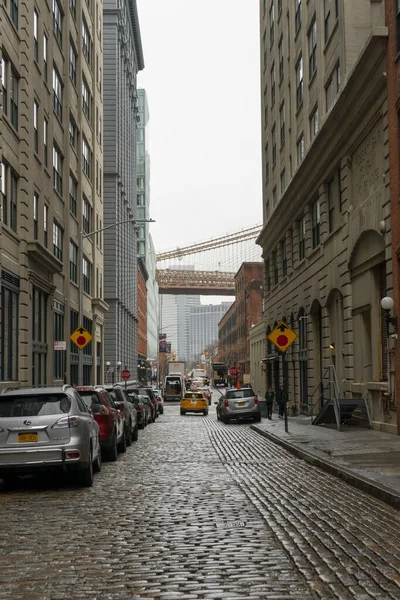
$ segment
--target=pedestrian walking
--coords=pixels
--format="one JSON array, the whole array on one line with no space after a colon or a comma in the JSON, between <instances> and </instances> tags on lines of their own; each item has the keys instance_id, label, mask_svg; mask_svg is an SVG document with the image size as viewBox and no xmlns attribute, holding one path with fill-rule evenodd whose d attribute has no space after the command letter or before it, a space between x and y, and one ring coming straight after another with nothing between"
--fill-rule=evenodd
<instances>
[{"instance_id":1,"label":"pedestrian walking","mask_svg":"<svg viewBox=\"0 0 400 600\"><path fill-rule=\"evenodd\" d=\"M284 389L283 385L280 385L279 390L277 394L278 412L279 419L284 417L285 410L285 406L288 401L288 394Z\"/></svg>"},{"instance_id":2,"label":"pedestrian walking","mask_svg":"<svg viewBox=\"0 0 400 600\"><path fill-rule=\"evenodd\" d=\"M267 418L271 420L272 418L272 413L273 403L275 396L274 392L273 391L272 386L269 386L267 391L265 395L266 404L267 412Z\"/></svg>"}]
</instances>

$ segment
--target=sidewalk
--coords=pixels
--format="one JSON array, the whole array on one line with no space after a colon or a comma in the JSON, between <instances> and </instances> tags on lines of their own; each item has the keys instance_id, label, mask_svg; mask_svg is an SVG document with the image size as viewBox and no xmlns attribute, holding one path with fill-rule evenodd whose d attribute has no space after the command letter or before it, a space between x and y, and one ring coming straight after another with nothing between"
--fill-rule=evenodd
<instances>
[{"instance_id":1,"label":"sidewalk","mask_svg":"<svg viewBox=\"0 0 400 600\"><path fill-rule=\"evenodd\" d=\"M263 418L261 424L253 425L252 429L282 446L300 458L333 474L350 484L400 509L400 436L393 435L360 427L343 428L341 432L335 428L311 425L311 417L288 417L288 433L285 432L284 419L278 419L278 415L274 412L272 421Z\"/></svg>"}]
</instances>

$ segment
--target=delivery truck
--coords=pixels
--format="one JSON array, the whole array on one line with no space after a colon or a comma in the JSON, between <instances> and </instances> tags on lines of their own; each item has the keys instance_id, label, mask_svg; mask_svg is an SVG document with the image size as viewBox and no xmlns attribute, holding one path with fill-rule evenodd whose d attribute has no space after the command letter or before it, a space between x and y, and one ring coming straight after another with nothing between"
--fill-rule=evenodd
<instances>
[{"instance_id":1,"label":"delivery truck","mask_svg":"<svg viewBox=\"0 0 400 600\"><path fill-rule=\"evenodd\" d=\"M180 374L184 379L185 371L185 361L168 361L168 368L167 373L168 375L173 374Z\"/></svg>"},{"instance_id":2,"label":"delivery truck","mask_svg":"<svg viewBox=\"0 0 400 600\"><path fill-rule=\"evenodd\" d=\"M171 374L166 376L164 382L163 398L165 402L172 401L180 401L185 393L185 388L183 376L179 374Z\"/></svg>"},{"instance_id":3,"label":"delivery truck","mask_svg":"<svg viewBox=\"0 0 400 600\"><path fill-rule=\"evenodd\" d=\"M212 368L213 378L212 383L214 387L221 386L228 387L228 365L224 363L212 363Z\"/></svg>"}]
</instances>

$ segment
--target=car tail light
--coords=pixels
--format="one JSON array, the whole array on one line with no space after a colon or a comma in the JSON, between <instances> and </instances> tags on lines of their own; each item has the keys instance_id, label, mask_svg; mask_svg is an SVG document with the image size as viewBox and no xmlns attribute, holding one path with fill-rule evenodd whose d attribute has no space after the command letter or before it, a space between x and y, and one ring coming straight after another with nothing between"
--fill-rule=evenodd
<instances>
[{"instance_id":1,"label":"car tail light","mask_svg":"<svg viewBox=\"0 0 400 600\"><path fill-rule=\"evenodd\" d=\"M137 407L136 405L136 411L141 412L142 408L139 404Z\"/></svg>"},{"instance_id":2,"label":"car tail light","mask_svg":"<svg viewBox=\"0 0 400 600\"><path fill-rule=\"evenodd\" d=\"M80 453L76 451L70 452L67 451L66 454L67 458L72 459L79 459L80 457Z\"/></svg>"},{"instance_id":3,"label":"car tail light","mask_svg":"<svg viewBox=\"0 0 400 600\"><path fill-rule=\"evenodd\" d=\"M254 399L254 403L256 404L260 403L259 402L258 396L255 396Z\"/></svg>"},{"instance_id":4,"label":"car tail light","mask_svg":"<svg viewBox=\"0 0 400 600\"><path fill-rule=\"evenodd\" d=\"M229 403L227 399L225 399L224 402L224 406L228 407L229 405Z\"/></svg>"},{"instance_id":5,"label":"car tail light","mask_svg":"<svg viewBox=\"0 0 400 600\"><path fill-rule=\"evenodd\" d=\"M52 426L52 429L69 428L76 427L78 426L80 422L80 418L77 416L65 416L61 418Z\"/></svg>"},{"instance_id":6,"label":"car tail light","mask_svg":"<svg viewBox=\"0 0 400 600\"><path fill-rule=\"evenodd\" d=\"M107 407L103 405L101 405L100 414L108 415L109 413L109 411Z\"/></svg>"}]
</instances>

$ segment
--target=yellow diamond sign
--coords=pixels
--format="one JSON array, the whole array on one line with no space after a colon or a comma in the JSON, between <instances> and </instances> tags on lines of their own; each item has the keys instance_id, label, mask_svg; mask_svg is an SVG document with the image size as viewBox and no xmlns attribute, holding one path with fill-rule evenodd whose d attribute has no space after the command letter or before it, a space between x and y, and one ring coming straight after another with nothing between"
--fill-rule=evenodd
<instances>
[{"instance_id":1,"label":"yellow diamond sign","mask_svg":"<svg viewBox=\"0 0 400 600\"><path fill-rule=\"evenodd\" d=\"M71 341L75 343L78 348L82 350L93 338L89 331L86 330L83 326L79 326L70 336Z\"/></svg>"},{"instance_id":2,"label":"yellow diamond sign","mask_svg":"<svg viewBox=\"0 0 400 600\"><path fill-rule=\"evenodd\" d=\"M276 327L268 336L268 340L272 342L281 352L285 352L293 343L297 339L298 335L284 322L280 321Z\"/></svg>"}]
</instances>

